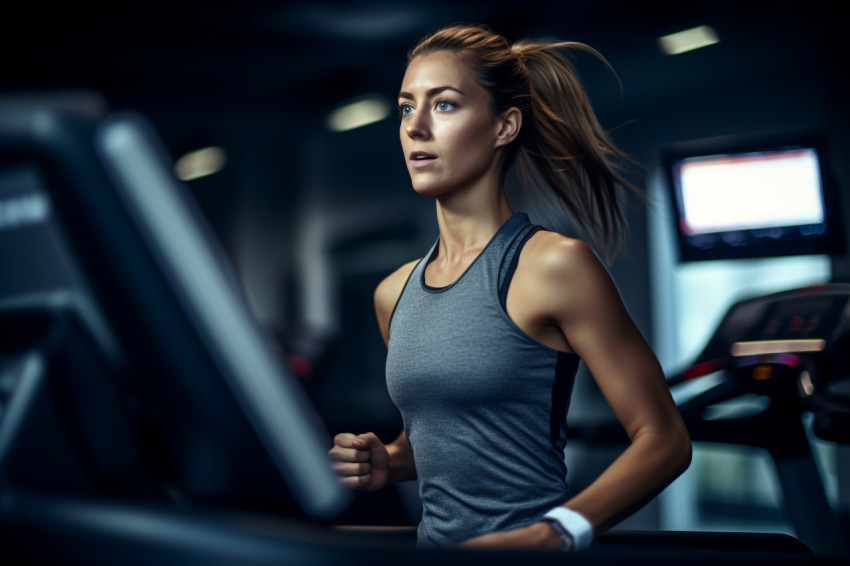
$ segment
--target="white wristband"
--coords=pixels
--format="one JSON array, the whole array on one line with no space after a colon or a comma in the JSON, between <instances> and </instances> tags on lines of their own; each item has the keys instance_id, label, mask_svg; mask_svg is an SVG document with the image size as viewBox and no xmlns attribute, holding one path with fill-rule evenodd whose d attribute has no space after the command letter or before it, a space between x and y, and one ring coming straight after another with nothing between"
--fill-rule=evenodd
<instances>
[{"instance_id":1,"label":"white wristband","mask_svg":"<svg viewBox=\"0 0 850 566\"><path fill-rule=\"evenodd\" d=\"M567 550L584 550L590 547L593 541L594 535L594 530L592 524L583 516L579 513L570 509L558 506L552 509L544 515L543 520L552 523L552 525L565 539Z\"/></svg>"}]
</instances>

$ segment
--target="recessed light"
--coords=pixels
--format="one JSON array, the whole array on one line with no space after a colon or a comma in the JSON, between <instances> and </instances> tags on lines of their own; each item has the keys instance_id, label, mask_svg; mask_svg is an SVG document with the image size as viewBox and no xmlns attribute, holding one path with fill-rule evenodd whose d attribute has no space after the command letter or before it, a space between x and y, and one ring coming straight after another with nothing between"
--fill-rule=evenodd
<instances>
[{"instance_id":1,"label":"recessed light","mask_svg":"<svg viewBox=\"0 0 850 566\"><path fill-rule=\"evenodd\" d=\"M337 108L327 116L326 124L329 129L336 132L346 131L365 126L387 118L391 112L390 104L383 98L376 96L370 96Z\"/></svg>"},{"instance_id":2,"label":"recessed light","mask_svg":"<svg viewBox=\"0 0 850 566\"><path fill-rule=\"evenodd\" d=\"M669 55L674 55L708 46L719 42L718 36L715 30L708 26L704 25L679 32L664 36L658 39L663 51Z\"/></svg>"},{"instance_id":3,"label":"recessed light","mask_svg":"<svg viewBox=\"0 0 850 566\"><path fill-rule=\"evenodd\" d=\"M222 148L218 147L208 147L188 153L180 158L175 165L175 173L178 179L187 181L214 174L221 170L226 162L226 154Z\"/></svg>"}]
</instances>

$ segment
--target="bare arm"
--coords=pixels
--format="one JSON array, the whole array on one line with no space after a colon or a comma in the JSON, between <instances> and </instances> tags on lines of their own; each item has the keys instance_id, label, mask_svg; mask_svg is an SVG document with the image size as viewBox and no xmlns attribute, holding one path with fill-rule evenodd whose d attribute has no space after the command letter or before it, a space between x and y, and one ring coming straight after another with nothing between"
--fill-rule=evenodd
<instances>
[{"instance_id":1,"label":"bare arm","mask_svg":"<svg viewBox=\"0 0 850 566\"><path fill-rule=\"evenodd\" d=\"M376 288L374 295L374 303L377 321L381 335L386 345L389 339L389 325L392 314L407 281L417 262L414 261L404 265L385 278Z\"/></svg>"},{"instance_id":2,"label":"bare arm","mask_svg":"<svg viewBox=\"0 0 850 566\"><path fill-rule=\"evenodd\" d=\"M572 291L558 293L559 299L553 299L558 315L557 322L572 349L581 357L631 440L630 445L595 481L565 504L590 520L597 532L603 531L644 505L687 468L691 457L691 447L689 435L669 392L660 364L628 314L610 277L591 250L581 242L570 242L561 253L560 265L553 267L547 287L554 295L558 280L569 281Z\"/></svg>"},{"instance_id":3,"label":"bare arm","mask_svg":"<svg viewBox=\"0 0 850 566\"><path fill-rule=\"evenodd\" d=\"M412 450L406 436L405 431L402 431L398 438L387 446L390 459L390 474L388 483L392 483L400 481L412 480L416 479L416 471L414 463Z\"/></svg>"},{"instance_id":4,"label":"bare arm","mask_svg":"<svg viewBox=\"0 0 850 566\"><path fill-rule=\"evenodd\" d=\"M400 481L416 479L416 473L412 450L404 430L394 441L385 445L373 432L357 435L345 433L337 435L334 440L334 445L329 454L334 462L334 468L341 477L344 484L356 489L367 491L378 489L389 483ZM389 320L406 281L416 262L412 262L403 266L381 282L376 289L374 296L376 314L380 331L386 345L389 338Z\"/></svg>"}]
</instances>

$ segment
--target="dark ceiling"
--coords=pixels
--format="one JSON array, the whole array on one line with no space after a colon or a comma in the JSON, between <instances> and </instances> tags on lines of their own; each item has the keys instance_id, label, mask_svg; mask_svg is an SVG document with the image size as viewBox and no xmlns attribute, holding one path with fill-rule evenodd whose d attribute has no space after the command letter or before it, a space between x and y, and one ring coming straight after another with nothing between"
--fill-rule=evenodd
<instances>
[{"instance_id":1,"label":"dark ceiling","mask_svg":"<svg viewBox=\"0 0 850 566\"><path fill-rule=\"evenodd\" d=\"M582 41L598 49L612 64L616 77L595 60L582 61L579 69L601 123L627 140L626 149L646 166L657 156L658 144L710 136L827 125L840 152L850 130L847 35L841 0L511 0L471 1L329 0L289 2L265 0L76 2L48 3L33 0L0 7L0 91L83 87L102 92L113 107L138 109L151 117L174 156L214 143L227 149L228 165L220 174L193 181L192 188L222 239L240 254L249 248L233 235L253 230L250 265L257 261L273 272L287 218L295 231L302 220L301 199L323 190L326 200L347 214L373 203L392 206L401 198L415 199L398 149L397 126L389 121L337 136L323 129L326 112L345 100L375 91L394 101L402 77L405 54L417 37L440 25L457 21L486 23L511 39L532 38ZM661 54L657 37L702 24L716 28L721 43L674 58ZM410 217L393 211L409 230ZM642 309L648 302L639 295L632 303ZM639 239L632 249L647 248ZM635 288L633 273L627 288Z\"/></svg>"},{"instance_id":2,"label":"dark ceiling","mask_svg":"<svg viewBox=\"0 0 850 566\"><path fill-rule=\"evenodd\" d=\"M451 21L484 22L511 37L547 37L583 41L599 49L612 63L631 96L645 96L710 80L714 73L743 73L769 56L771 50L803 45L810 50L839 44L829 31L838 28L837 8L827 9L827 3L741 0L689 1L576 0L560 1L523 0L399 2L395 0L292 2L258 0L220 2L115 2L86 7L75 1L52 5L31 1L0 19L4 57L0 88L71 86L93 87L108 94L117 104L147 104L160 99L176 105L209 105L265 109L290 104L304 104L307 112L371 90L391 94L400 80L404 54L418 34ZM698 61L664 61L655 43L657 36L701 24L713 25L723 41Z\"/></svg>"}]
</instances>

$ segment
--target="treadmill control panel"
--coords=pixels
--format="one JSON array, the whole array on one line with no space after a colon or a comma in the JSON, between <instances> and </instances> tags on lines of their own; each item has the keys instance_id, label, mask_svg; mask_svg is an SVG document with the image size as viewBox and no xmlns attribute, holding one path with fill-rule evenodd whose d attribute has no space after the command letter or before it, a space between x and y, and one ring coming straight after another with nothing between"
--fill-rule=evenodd
<instances>
[{"instance_id":1,"label":"treadmill control panel","mask_svg":"<svg viewBox=\"0 0 850 566\"><path fill-rule=\"evenodd\" d=\"M732 306L698 359L700 361L752 354L771 354L822 351L847 344L846 336L850 333L850 284L832 283L772 294L739 302Z\"/></svg>"}]
</instances>

